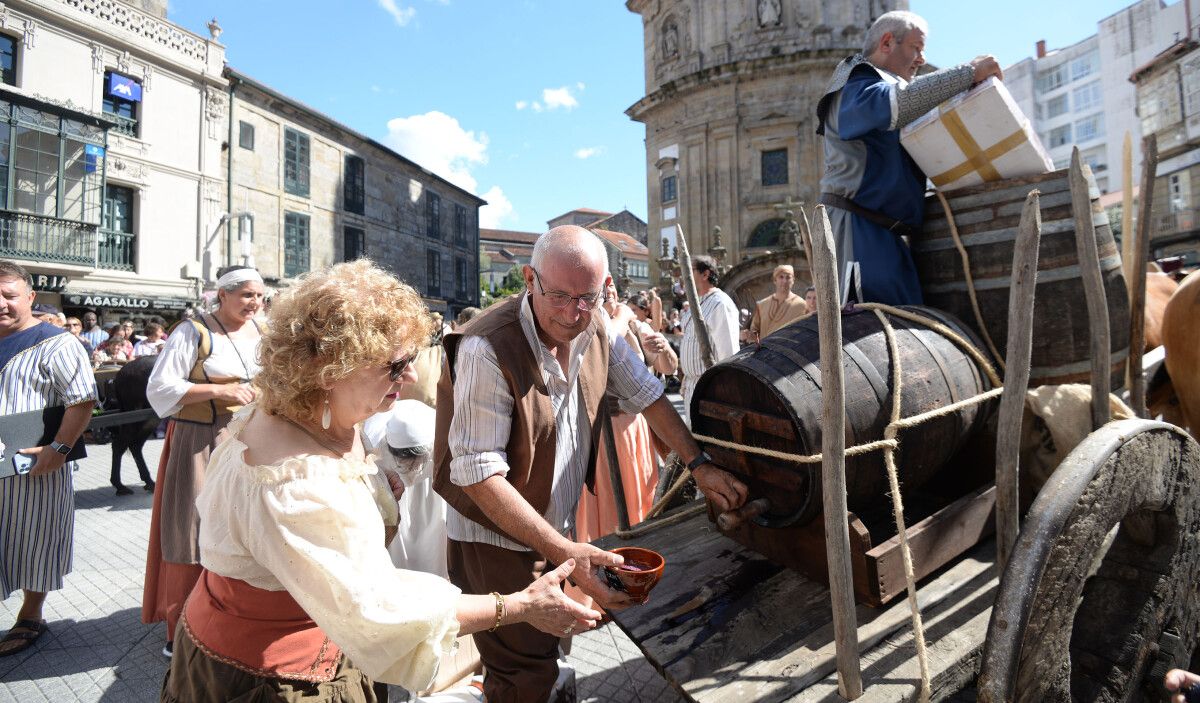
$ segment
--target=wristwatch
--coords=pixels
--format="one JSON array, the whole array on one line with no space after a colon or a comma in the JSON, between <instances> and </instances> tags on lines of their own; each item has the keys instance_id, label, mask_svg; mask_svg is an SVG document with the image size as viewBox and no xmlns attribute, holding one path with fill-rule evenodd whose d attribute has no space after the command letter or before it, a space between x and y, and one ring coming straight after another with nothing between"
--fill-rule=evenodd
<instances>
[{"instance_id":1,"label":"wristwatch","mask_svg":"<svg viewBox=\"0 0 1200 703\"><path fill-rule=\"evenodd\" d=\"M687 468L689 471L693 471L700 466L706 463L711 463L714 461L707 452L701 451L694 459L687 464Z\"/></svg>"},{"instance_id":2,"label":"wristwatch","mask_svg":"<svg viewBox=\"0 0 1200 703\"><path fill-rule=\"evenodd\" d=\"M73 448L73 446L57 441L51 441L50 448L59 453L65 456L69 455Z\"/></svg>"}]
</instances>

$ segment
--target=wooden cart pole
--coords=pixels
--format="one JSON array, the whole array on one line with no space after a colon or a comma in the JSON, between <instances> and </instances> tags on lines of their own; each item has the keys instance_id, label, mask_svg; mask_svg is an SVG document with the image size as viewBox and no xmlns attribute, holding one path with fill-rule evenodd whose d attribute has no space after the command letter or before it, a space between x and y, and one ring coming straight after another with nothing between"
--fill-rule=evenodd
<instances>
[{"instance_id":1,"label":"wooden cart pole","mask_svg":"<svg viewBox=\"0 0 1200 703\"><path fill-rule=\"evenodd\" d=\"M1106 424L1110 418L1109 400L1111 365L1111 351L1108 309L1103 280L1100 269L1090 194L1091 172L1081 161L1079 150L1075 147L1072 154L1069 179L1076 234L1077 253L1087 306L1091 344L1091 408L1093 431Z\"/></svg>"},{"instance_id":2,"label":"wooden cart pole","mask_svg":"<svg viewBox=\"0 0 1200 703\"><path fill-rule=\"evenodd\" d=\"M611 410L604 419L602 425L603 439L618 522L618 527L621 532L627 531L630 527L628 511L622 477L620 470L620 462L612 420ZM609 402L609 396L606 395L603 402Z\"/></svg>"},{"instance_id":3,"label":"wooden cart pole","mask_svg":"<svg viewBox=\"0 0 1200 703\"><path fill-rule=\"evenodd\" d=\"M862 695L862 687L848 527L848 513L845 472L845 413L840 300L832 231L824 206L818 205L813 210L812 249L814 260L810 263L817 294L822 397L823 401L822 440L822 490L830 593L832 605L839 690L844 699L852 700Z\"/></svg>"},{"instance_id":4,"label":"wooden cart pole","mask_svg":"<svg viewBox=\"0 0 1200 703\"><path fill-rule=\"evenodd\" d=\"M1032 328L1041 223L1039 191L1033 190L1027 196L1022 213L1014 253L1010 294L1005 379L999 413L996 455L996 524L998 569L1002 574L1016 542L1019 528L1018 470L1022 416L1030 372Z\"/></svg>"},{"instance_id":5,"label":"wooden cart pole","mask_svg":"<svg viewBox=\"0 0 1200 703\"><path fill-rule=\"evenodd\" d=\"M1145 312L1147 265L1149 254L1149 233L1152 217L1153 184L1157 165L1157 151L1156 136L1150 135L1143 139L1143 165L1137 225L1132 232L1123 232L1123 237L1132 238L1131 278L1128 282L1131 291L1130 302L1130 336L1128 360L1128 374L1130 382L1130 393L1132 408L1139 417L1148 418L1145 394L1145 378L1142 361L1145 342Z\"/></svg>"},{"instance_id":6,"label":"wooden cart pole","mask_svg":"<svg viewBox=\"0 0 1200 703\"><path fill-rule=\"evenodd\" d=\"M1121 250L1122 268L1130 301L1133 297L1132 286L1133 275L1131 267L1133 259L1133 224L1134 204L1132 162L1132 134L1126 130L1123 142L1122 157L1122 204L1121 227ZM1132 390L1132 357L1127 355L1127 362L1125 378L1126 386Z\"/></svg>"},{"instance_id":7,"label":"wooden cart pole","mask_svg":"<svg viewBox=\"0 0 1200 703\"><path fill-rule=\"evenodd\" d=\"M681 275L684 290L691 309L691 323L695 329L701 353L701 361L706 370L716 364L707 325L702 316L698 292L693 278L691 257L687 241L681 226L677 224L676 229L680 259ZM685 413L691 410L685 407Z\"/></svg>"}]
</instances>

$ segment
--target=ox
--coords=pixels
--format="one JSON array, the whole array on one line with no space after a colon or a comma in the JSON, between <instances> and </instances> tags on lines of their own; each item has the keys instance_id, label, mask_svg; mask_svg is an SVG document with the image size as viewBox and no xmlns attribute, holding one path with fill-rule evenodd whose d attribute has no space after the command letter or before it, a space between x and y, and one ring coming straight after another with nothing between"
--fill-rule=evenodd
<instances>
[{"instance_id":1,"label":"ox","mask_svg":"<svg viewBox=\"0 0 1200 703\"><path fill-rule=\"evenodd\" d=\"M1187 276L1168 302L1163 313L1162 326L1162 335L1166 353L1165 363L1177 396L1184 423L1194 436L1200 433L1200 270Z\"/></svg>"},{"instance_id":2,"label":"ox","mask_svg":"<svg viewBox=\"0 0 1200 703\"><path fill-rule=\"evenodd\" d=\"M116 426L113 430L111 483L119 495L127 495L133 492L120 481L122 457L127 449L132 456L146 491L154 491L155 483L150 474L142 452L145 443L154 433L160 421L155 417L144 421ZM130 411L150 408L146 393L149 378L157 356L144 356L131 361L118 372L112 382L120 411Z\"/></svg>"}]
</instances>

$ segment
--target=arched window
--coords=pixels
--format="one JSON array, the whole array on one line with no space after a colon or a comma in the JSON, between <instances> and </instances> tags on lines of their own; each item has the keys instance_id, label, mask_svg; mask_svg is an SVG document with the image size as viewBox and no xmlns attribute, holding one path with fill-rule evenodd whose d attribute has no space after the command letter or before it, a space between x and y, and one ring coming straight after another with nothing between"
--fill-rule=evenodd
<instances>
[{"instance_id":1,"label":"arched window","mask_svg":"<svg viewBox=\"0 0 1200 703\"><path fill-rule=\"evenodd\" d=\"M746 245L746 248L762 248L775 247L779 246L782 227L785 221L780 218L772 218L764 221L757 225L752 232Z\"/></svg>"}]
</instances>

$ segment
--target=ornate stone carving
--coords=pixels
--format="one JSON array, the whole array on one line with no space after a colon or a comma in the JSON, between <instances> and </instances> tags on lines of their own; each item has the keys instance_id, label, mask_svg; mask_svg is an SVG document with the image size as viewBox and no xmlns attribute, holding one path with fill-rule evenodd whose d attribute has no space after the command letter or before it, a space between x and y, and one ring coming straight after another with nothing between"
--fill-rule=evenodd
<instances>
[{"instance_id":1,"label":"ornate stone carving","mask_svg":"<svg viewBox=\"0 0 1200 703\"><path fill-rule=\"evenodd\" d=\"M7 7L2 3L0 3L0 27L7 27L9 18L9 11Z\"/></svg>"},{"instance_id":2,"label":"ornate stone carving","mask_svg":"<svg viewBox=\"0 0 1200 703\"><path fill-rule=\"evenodd\" d=\"M130 71L131 59L129 51L124 51L118 56L116 65L118 70L122 73L129 73Z\"/></svg>"},{"instance_id":3,"label":"ornate stone carving","mask_svg":"<svg viewBox=\"0 0 1200 703\"><path fill-rule=\"evenodd\" d=\"M661 38L662 59L666 61L677 59L679 55L679 31L677 21L672 17L668 17L663 24Z\"/></svg>"},{"instance_id":4,"label":"ornate stone carving","mask_svg":"<svg viewBox=\"0 0 1200 703\"><path fill-rule=\"evenodd\" d=\"M27 19L25 22L24 37L23 35L24 45L26 50L31 50L35 48L36 42L37 29L38 25L33 19Z\"/></svg>"},{"instance_id":5,"label":"ornate stone carving","mask_svg":"<svg viewBox=\"0 0 1200 703\"><path fill-rule=\"evenodd\" d=\"M204 96L205 113L209 139L218 139L223 135L224 121L227 115L228 105L228 99L226 94L217 88L208 85L205 89Z\"/></svg>"},{"instance_id":6,"label":"ornate stone carving","mask_svg":"<svg viewBox=\"0 0 1200 703\"><path fill-rule=\"evenodd\" d=\"M214 16L206 26L210 33L210 37L211 41L217 41L222 33L224 31Z\"/></svg>"},{"instance_id":7,"label":"ornate stone carving","mask_svg":"<svg viewBox=\"0 0 1200 703\"><path fill-rule=\"evenodd\" d=\"M93 71L99 74L104 72L105 56L105 48L98 44L94 43L91 46L91 52L93 68Z\"/></svg>"},{"instance_id":8,"label":"ornate stone carving","mask_svg":"<svg viewBox=\"0 0 1200 703\"><path fill-rule=\"evenodd\" d=\"M145 64L142 73L142 80L141 82L143 91L148 93L151 83L151 79L153 75L153 67L149 64Z\"/></svg>"},{"instance_id":9,"label":"ornate stone carving","mask_svg":"<svg viewBox=\"0 0 1200 703\"><path fill-rule=\"evenodd\" d=\"M115 29L143 38L196 62L205 63L207 56L207 43L202 39L184 31L167 21L118 0L58 0L61 4L93 17Z\"/></svg>"},{"instance_id":10,"label":"ornate stone carving","mask_svg":"<svg viewBox=\"0 0 1200 703\"><path fill-rule=\"evenodd\" d=\"M757 5L758 23L760 27L771 27L781 25L782 13L781 0L757 0Z\"/></svg>"},{"instance_id":11,"label":"ornate stone carving","mask_svg":"<svg viewBox=\"0 0 1200 703\"><path fill-rule=\"evenodd\" d=\"M109 155L107 167L111 174L121 179L125 179L140 182L145 180L147 174L147 170L144 164L138 162L130 161L122 157Z\"/></svg>"}]
</instances>

